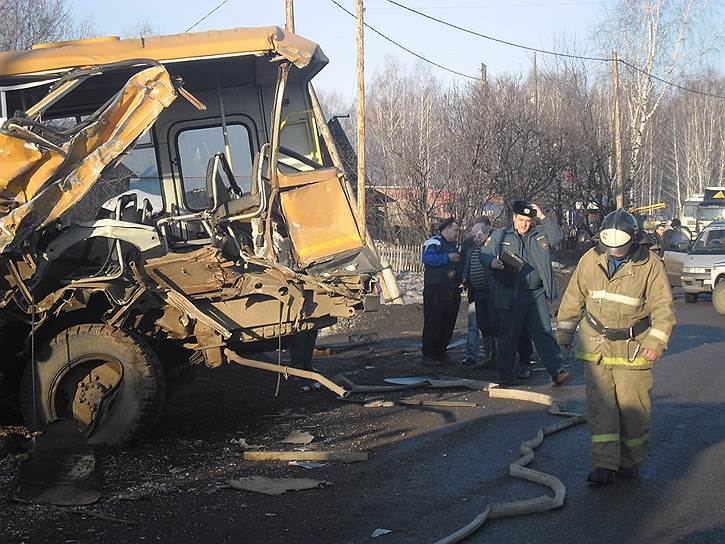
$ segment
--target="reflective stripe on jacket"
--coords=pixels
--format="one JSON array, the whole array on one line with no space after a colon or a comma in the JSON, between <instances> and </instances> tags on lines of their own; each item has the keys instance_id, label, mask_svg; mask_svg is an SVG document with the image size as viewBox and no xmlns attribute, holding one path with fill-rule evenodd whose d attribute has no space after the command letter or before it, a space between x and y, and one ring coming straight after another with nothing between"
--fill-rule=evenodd
<instances>
[{"instance_id":1,"label":"reflective stripe on jacket","mask_svg":"<svg viewBox=\"0 0 725 544\"><path fill-rule=\"evenodd\" d=\"M667 347L675 321L672 294L662 261L645 246L639 246L630 259L621 265L610 280L607 271L607 255L596 248L589 250L580 260L562 298L558 313L557 341L562 345L571 344L577 328L576 357L589 362L601 362L606 366L626 366L634 368L650 368L652 364L640 354L643 349L648 348L661 355ZM651 316L651 326L636 338L635 342L607 340L583 317L586 311L609 329L623 329L631 327L646 316Z\"/></svg>"}]
</instances>

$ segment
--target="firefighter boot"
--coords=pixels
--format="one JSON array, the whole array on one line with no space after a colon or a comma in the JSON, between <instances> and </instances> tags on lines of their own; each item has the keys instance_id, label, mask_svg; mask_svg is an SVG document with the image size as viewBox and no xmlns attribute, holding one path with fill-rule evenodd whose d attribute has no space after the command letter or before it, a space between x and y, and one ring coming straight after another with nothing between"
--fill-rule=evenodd
<instances>
[{"instance_id":1,"label":"firefighter boot","mask_svg":"<svg viewBox=\"0 0 725 544\"><path fill-rule=\"evenodd\" d=\"M597 486L606 485L614 482L615 478L615 471L606 468L596 467L593 471L588 474L587 481L591 486Z\"/></svg>"}]
</instances>

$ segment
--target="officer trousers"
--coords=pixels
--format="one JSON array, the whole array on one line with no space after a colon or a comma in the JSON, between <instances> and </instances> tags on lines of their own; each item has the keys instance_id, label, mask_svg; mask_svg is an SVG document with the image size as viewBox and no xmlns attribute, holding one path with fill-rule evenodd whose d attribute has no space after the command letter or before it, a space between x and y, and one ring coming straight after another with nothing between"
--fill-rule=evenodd
<instances>
[{"instance_id":1,"label":"officer trousers","mask_svg":"<svg viewBox=\"0 0 725 544\"><path fill-rule=\"evenodd\" d=\"M424 356L429 357L440 358L445 354L453 334L460 304L460 291L456 288L451 288L434 285L426 285L423 292L424 320L422 339L422 351Z\"/></svg>"},{"instance_id":2,"label":"officer trousers","mask_svg":"<svg viewBox=\"0 0 725 544\"><path fill-rule=\"evenodd\" d=\"M524 326L526 326L539 354L541 360L551 377L556 377L563 368L563 357L560 349L553 335L548 307L544 290L540 288L535 290L519 290L517 298L511 301L511 309L497 309L499 319L497 336L498 350L496 364L502 379L514 379L518 371L516 353Z\"/></svg>"},{"instance_id":3,"label":"officer trousers","mask_svg":"<svg viewBox=\"0 0 725 544\"><path fill-rule=\"evenodd\" d=\"M653 374L651 369L631 369L624 367L605 368L602 364L586 362L585 366L587 406L587 421L591 435L592 445L592 466L615 470L620 467L635 468L645 461L647 452L651 413L651 393L653 382Z\"/></svg>"}]
</instances>

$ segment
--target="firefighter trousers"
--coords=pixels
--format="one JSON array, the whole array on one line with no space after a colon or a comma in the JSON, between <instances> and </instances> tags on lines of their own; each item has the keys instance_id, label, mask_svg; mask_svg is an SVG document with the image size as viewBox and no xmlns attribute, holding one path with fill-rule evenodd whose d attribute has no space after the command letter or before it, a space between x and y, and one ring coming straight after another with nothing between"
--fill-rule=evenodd
<instances>
[{"instance_id":1,"label":"firefighter trousers","mask_svg":"<svg viewBox=\"0 0 725 544\"><path fill-rule=\"evenodd\" d=\"M615 470L620 467L635 468L645 461L647 453L651 414L651 393L653 382L652 369L632 369L624 367L605 368L603 364L585 363L586 373L587 420L592 442L592 466Z\"/></svg>"}]
</instances>

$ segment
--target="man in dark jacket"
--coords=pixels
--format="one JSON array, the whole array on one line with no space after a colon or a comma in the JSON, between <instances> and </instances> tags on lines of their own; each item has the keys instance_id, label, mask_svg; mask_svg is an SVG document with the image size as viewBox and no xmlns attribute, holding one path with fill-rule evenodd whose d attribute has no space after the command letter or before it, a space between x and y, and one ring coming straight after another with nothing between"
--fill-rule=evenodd
<instances>
[{"instance_id":1,"label":"man in dark jacket","mask_svg":"<svg viewBox=\"0 0 725 544\"><path fill-rule=\"evenodd\" d=\"M570 373L563 368L563 356L552 332L547 301L553 301L557 296L552 265L551 248L563 240L564 235L554 218L545 215L537 205L517 200L513 205L513 225L505 230L496 230L484 244L481 255L482 263L491 268L494 286L494 304L498 313L498 344L497 365L502 385L514 385L518 383L516 377L518 371L515 353L523 326L527 327L543 363L550 375L553 385L561 385L571 379ZM537 217L541 224L535 225Z\"/></svg>"},{"instance_id":2,"label":"man in dark jacket","mask_svg":"<svg viewBox=\"0 0 725 544\"><path fill-rule=\"evenodd\" d=\"M451 362L446 350L453 333L460 304L461 258L457 245L460 227L452 217L440 222L439 233L426 241L423 246L422 259L425 266L424 277L424 323L422 341L423 362L429 366L440 366Z\"/></svg>"}]
</instances>

